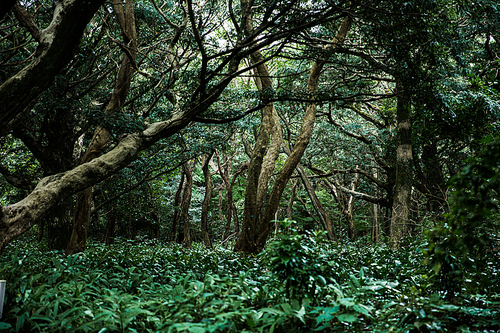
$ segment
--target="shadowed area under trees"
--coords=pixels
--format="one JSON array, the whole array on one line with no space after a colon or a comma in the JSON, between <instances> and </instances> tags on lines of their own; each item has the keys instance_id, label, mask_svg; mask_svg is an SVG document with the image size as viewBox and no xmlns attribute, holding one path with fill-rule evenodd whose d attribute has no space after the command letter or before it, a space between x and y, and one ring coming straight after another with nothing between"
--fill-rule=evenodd
<instances>
[{"instance_id":1,"label":"shadowed area under trees","mask_svg":"<svg viewBox=\"0 0 500 333\"><path fill-rule=\"evenodd\" d=\"M497 182L500 105L500 13L496 1L327 1L193 0L59 1L6 1L0 12L0 277L10 284L0 330L74 332L125 331L213 332L272 331L482 332L499 330L498 251L500 247ZM92 308L90 287L103 297ZM89 277L103 275L106 283Z\"/></svg>"}]
</instances>

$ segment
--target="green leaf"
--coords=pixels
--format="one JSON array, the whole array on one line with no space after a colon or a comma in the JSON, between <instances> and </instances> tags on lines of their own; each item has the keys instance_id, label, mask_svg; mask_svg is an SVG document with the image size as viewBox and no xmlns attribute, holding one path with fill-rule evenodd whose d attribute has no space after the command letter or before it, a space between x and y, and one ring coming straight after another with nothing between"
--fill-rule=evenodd
<instances>
[{"instance_id":1,"label":"green leaf","mask_svg":"<svg viewBox=\"0 0 500 333\"><path fill-rule=\"evenodd\" d=\"M343 314L338 316L338 320L342 322L347 322L352 323L357 321L358 320L358 316L356 314L350 313L346 313L348 314Z\"/></svg>"},{"instance_id":2,"label":"green leaf","mask_svg":"<svg viewBox=\"0 0 500 333\"><path fill-rule=\"evenodd\" d=\"M12 327L10 324L4 322L0 322L0 330L9 329Z\"/></svg>"},{"instance_id":3,"label":"green leaf","mask_svg":"<svg viewBox=\"0 0 500 333\"><path fill-rule=\"evenodd\" d=\"M316 318L317 325L322 323L324 322L328 322L334 318L340 307L339 306L335 306L333 307L329 307L324 309L322 314Z\"/></svg>"}]
</instances>

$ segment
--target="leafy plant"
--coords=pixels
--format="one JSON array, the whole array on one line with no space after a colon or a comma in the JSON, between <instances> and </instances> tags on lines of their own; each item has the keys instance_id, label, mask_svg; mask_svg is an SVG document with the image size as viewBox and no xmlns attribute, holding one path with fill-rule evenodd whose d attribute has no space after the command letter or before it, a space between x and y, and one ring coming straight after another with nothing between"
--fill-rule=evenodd
<instances>
[{"instance_id":1,"label":"leafy plant","mask_svg":"<svg viewBox=\"0 0 500 333\"><path fill-rule=\"evenodd\" d=\"M476 157L469 159L468 165L451 181L456 189L453 198L451 211L446 217L442 224L433 229L430 235L430 240L427 252L429 262L434 272L434 286L440 290L445 290L451 300L464 286L472 291L491 292L498 291L498 278L495 271L499 271L497 249L500 242L500 226L498 222L498 190L500 186L500 140L493 141L493 138L487 138L488 145L479 152Z\"/></svg>"},{"instance_id":2,"label":"leafy plant","mask_svg":"<svg viewBox=\"0 0 500 333\"><path fill-rule=\"evenodd\" d=\"M315 233L311 233L307 231L303 234L293 227L294 221L286 219L280 222L281 226L292 234L281 233L270 244L262 254L263 261L268 264L269 269L278 281L282 281L285 285L285 292L290 299L295 298L301 299L305 297L314 298L317 285L325 285L331 281L328 270L328 266L322 261L322 255L316 251L314 247L324 234L323 232Z\"/></svg>"}]
</instances>

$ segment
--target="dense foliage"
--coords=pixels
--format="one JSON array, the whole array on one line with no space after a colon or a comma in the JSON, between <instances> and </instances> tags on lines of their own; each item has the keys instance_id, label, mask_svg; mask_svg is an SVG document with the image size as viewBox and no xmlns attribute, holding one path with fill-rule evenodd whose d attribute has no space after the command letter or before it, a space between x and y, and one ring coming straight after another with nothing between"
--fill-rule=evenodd
<instances>
[{"instance_id":1,"label":"dense foliage","mask_svg":"<svg viewBox=\"0 0 500 333\"><path fill-rule=\"evenodd\" d=\"M444 300L439 289L434 289L427 268L423 263L425 242L420 240L406 244L402 250L394 252L385 245L364 245L360 242L341 245L323 241L320 235L302 235L290 230L285 230L273 240L271 246L259 256L242 256L217 245L213 251L197 245L189 251L175 244L164 244L157 241L121 240L111 247L94 242L83 254L65 257L59 251L46 252L34 245L33 239L26 238L16 241L1 258L0 275L8 280L5 311L0 328L21 332L249 332L365 331L378 332L491 332L500 329L500 301L499 296L471 293L464 288L452 303ZM497 267L489 267L483 274L492 274Z\"/></svg>"},{"instance_id":2,"label":"dense foliage","mask_svg":"<svg viewBox=\"0 0 500 333\"><path fill-rule=\"evenodd\" d=\"M7 279L7 295L0 330L23 332L382 332L500 332L500 176L500 7L496 0L336 0L125 0L118 2L99 0L6 1L0 19L0 280Z\"/></svg>"}]
</instances>

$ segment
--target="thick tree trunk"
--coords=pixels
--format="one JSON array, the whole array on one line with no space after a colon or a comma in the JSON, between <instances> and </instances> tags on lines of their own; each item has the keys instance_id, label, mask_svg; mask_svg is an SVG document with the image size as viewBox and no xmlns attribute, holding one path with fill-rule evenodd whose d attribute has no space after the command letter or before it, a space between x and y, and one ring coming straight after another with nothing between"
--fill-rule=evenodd
<instances>
[{"instance_id":1,"label":"thick tree trunk","mask_svg":"<svg viewBox=\"0 0 500 333\"><path fill-rule=\"evenodd\" d=\"M106 108L105 113L111 113L117 111L124 104L129 91L132 75L134 70L133 63L137 54L137 40L135 24L134 7L134 0L126 0L124 9L121 3L113 3L114 9L122 30L122 34L124 39L124 43L129 50L124 54L116 80L115 87L110 101ZM77 194L75 218L73 226L73 230L70 241L66 249L66 254L70 255L85 249L90 221L90 206L92 190L89 188L82 191ZM111 133L104 127L98 126L94 133L93 137L89 146L80 163L82 164L86 163L101 155L105 148L109 140Z\"/></svg>"},{"instance_id":2,"label":"thick tree trunk","mask_svg":"<svg viewBox=\"0 0 500 333\"><path fill-rule=\"evenodd\" d=\"M400 79L396 79L396 89L398 94L397 103L397 120L396 165L396 179L395 190L390 227L390 242L391 248L395 249L399 248L401 240L406 236L410 213L410 205L413 176L413 160L412 149L411 126L411 110L409 98Z\"/></svg>"},{"instance_id":3,"label":"thick tree trunk","mask_svg":"<svg viewBox=\"0 0 500 333\"><path fill-rule=\"evenodd\" d=\"M247 181L243 219L241 232L235 244L235 251L250 253L257 252L256 239L256 233L262 212L263 200L266 196L268 183L274 169L276 159L279 154L279 151L282 140L279 119L273 103L267 103L262 111L261 122L255 146L252 152L251 158L248 169ZM252 64L258 64L255 71L255 84L265 100L264 91L272 89L272 84L269 71L265 63L263 63L264 58L261 53L257 51L251 55ZM251 14L243 25L245 33L249 35L253 34L253 26ZM250 1L246 0L240 0L242 12L251 12ZM268 149L269 140L272 136L272 144L270 149Z\"/></svg>"},{"instance_id":4,"label":"thick tree trunk","mask_svg":"<svg viewBox=\"0 0 500 333\"><path fill-rule=\"evenodd\" d=\"M190 248L192 243L189 213L189 209L191 201L193 181L192 170L186 162L183 167L186 178L183 190L182 200L181 207L181 218L180 220L183 225L184 237L182 242L186 248Z\"/></svg>"},{"instance_id":5,"label":"thick tree trunk","mask_svg":"<svg viewBox=\"0 0 500 333\"><path fill-rule=\"evenodd\" d=\"M208 249L212 249L212 246L208 230L208 214L212 193L212 184L211 177L209 169L209 162L213 155L215 151L212 151L211 153L203 156L202 167L205 183L205 190L204 199L202 204L201 221L201 227L202 237L204 241L205 245Z\"/></svg>"},{"instance_id":6,"label":"thick tree trunk","mask_svg":"<svg viewBox=\"0 0 500 333\"><path fill-rule=\"evenodd\" d=\"M265 245L271 228L270 222L273 218L279 206L279 202L284 189L293 172L300 161L312 135L312 132L315 120L317 105L313 101L307 104L300 133L289 156L277 177L273 187L263 215L260 221L256 243L256 251L261 251ZM308 93L313 100L319 85L319 78L325 63L323 60L316 60L313 65L310 72L308 82ZM327 49L332 49L343 43L352 20L350 17L346 17L343 21L332 44Z\"/></svg>"}]
</instances>

